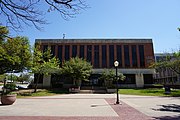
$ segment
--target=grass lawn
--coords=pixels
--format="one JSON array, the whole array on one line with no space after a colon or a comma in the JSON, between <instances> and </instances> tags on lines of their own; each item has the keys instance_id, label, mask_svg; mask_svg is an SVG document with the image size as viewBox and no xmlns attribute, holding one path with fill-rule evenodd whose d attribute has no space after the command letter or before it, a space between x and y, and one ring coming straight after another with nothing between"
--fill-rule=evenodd
<instances>
[{"instance_id":1,"label":"grass lawn","mask_svg":"<svg viewBox=\"0 0 180 120\"><path fill-rule=\"evenodd\" d=\"M16 92L17 96L17 98L31 97L44 96L50 96L60 94L67 94L68 92L69 91L61 90L48 90L42 89L44 90L39 90L35 93L33 93L31 89L31 91L24 91L26 92L22 91L20 92Z\"/></svg>"},{"instance_id":2,"label":"grass lawn","mask_svg":"<svg viewBox=\"0 0 180 120\"><path fill-rule=\"evenodd\" d=\"M171 94L167 94L163 93L166 91L164 89L158 88L152 88L148 89L119 89L119 93L121 94L134 95L151 96L165 96L169 97L167 96L176 97L180 97L180 89L175 90L171 90ZM35 93L31 92L34 90L22 92L17 92L17 97L20 98L29 97L44 96L50 96L60 94L68 94L69 92L65 90L48 90L42 89L44 90L39 90Z\"/></svg>"},{"instance_id":3,"label":"grass lawn","mask_svg":"<svg viewBox=\"0 0 180 120\"><path fill-rule=\"evenodd\" d=\"M178 97L179 96L180 98L180 89L175 90L171 90L171 94L168 94L168 95L164 93L166 91L164 89L158 88L151 88L147 89L120 89L119 92L120 94L135 95L150 96L167 96Z\"/></svg>"}]
</instances>

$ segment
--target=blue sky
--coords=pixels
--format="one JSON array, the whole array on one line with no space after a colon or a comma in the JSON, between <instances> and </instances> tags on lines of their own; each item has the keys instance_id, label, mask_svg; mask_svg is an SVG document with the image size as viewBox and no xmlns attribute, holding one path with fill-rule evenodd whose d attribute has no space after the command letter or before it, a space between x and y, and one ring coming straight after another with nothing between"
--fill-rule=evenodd
<instances>
[{"instance_id":1,"label":"blue sky","mask_svg":"<svg viewBox=\"0 0 180 120\"><path fill-rule=\"evenodd\" d=\"M58 38L62 38L65 33L67 38L123 38L152 38L154 45L154 51L159 53L160 52L162 53L168 51L177 50L180 46L180 33L177 29L180 25L180 11L179 13L180 0L87 0L88 5L91 7L85 10L81 11L81 14L76 15L76 18L73 18L67 21L61 18L60 14L56 12L51 12L46 14L45 19L47 19L50 24L44 25L44 31L39 31L32 27L24 29L24 32L18 33L11 33L14 35L18 35L25 36L29 37L31 45L33 45L36 38L43 38L41 39L50 38L54 39ZM48 11L45 8L44 11Z\"/></svg>"}]
</instances>

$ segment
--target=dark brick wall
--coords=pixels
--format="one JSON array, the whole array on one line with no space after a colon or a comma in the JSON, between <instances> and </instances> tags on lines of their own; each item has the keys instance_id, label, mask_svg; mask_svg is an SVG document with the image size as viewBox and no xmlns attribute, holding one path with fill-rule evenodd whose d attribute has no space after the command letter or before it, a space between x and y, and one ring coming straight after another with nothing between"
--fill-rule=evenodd
<instances>
[{"instance_id":1,"label":"dark brick wall","mask_svg":"<svg viewBox=\"0 0 180 120\"><path fill-rule=\"evenodd\" d=\"M93 66L94 64L94 47L95 45L99 45L99 67L97 68L102 68L102 45L106 45L107 54L106 52L107 69L108 68L110 68L109 61L109 47L110 45L114 45L114 60L118 59L117 58L116 50L117 50L116 46L119 45L121 46L122 50L121 49L122 59L122 66L119 68L126 68L125 65L124 56L124 45L128 45L129 47L129 51L130 65L128 68L148 68L149 64L152 62L154 62L154 58L153 43L148 41L149 42L143 42L143 40L136 40L139 42L135 42L135 40L134 40L131 42L124 42L120 41L110 42L98 42L101 40L97 40L97 42L83 42L85 41L79 42L80 41L76 42L75 40L66 42L55 42L47 41L43 42L43 38L41 42L39 42L41 47L40 47L43 51L43 46L46 45L50 46L48 47L55 46L55 51L54 51L56 56L58 56L58 45L62 45L63 46L62 51L62 61L66 60L65 59L65 45L69 45L70 47L69 51L71 52L69 54L71 58L72 56L72 47L73 45L77 45L77 54L79 57L80 53L80 45L84 45L84 57L87 58L87 45L92 45L92 60L91 62ZM138 48L139 45L143 45L144 47L144 58L145 66L143 67L142 66L140 67L139 49ZM132 62L132 53L131 46L134 45L136 46L137 60L137 67L133 67Z\"/></svg>"}]
</instances>

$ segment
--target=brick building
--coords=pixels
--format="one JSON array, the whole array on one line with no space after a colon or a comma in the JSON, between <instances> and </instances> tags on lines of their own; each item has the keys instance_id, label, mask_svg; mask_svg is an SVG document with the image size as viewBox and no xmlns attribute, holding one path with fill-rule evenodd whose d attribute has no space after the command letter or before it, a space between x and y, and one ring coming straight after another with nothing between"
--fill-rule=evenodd
<instances>
[{"instance_id":1,"label":"brick building","mask_svg":"<svg viewBox=\"0 0 180 120\"><path fill-rule=\"evenodd\" d=\"M155 73L153 77L154 79L154 83L159 84L167 85L172 86L179 86L180 88L180 75L179 75L174 71L171 69L164 67L165 68L157 69L156 71L156 75ZM167 57L167 56L171 57L172 61L174 59L173 56L173 54L171 53L156 53L155 56L155 62L161 62L166 61Z\"/></svg>"},{"instance_id":2,"label":"brick building","mask_svg":"<svg viewBox=\"0 0 180 120\"><path fill-rule=\"evenodd\" d=\"M143 87L143 86L148 84L152 84L154 70L148 68L151 62L154 62L154 55L152 39L36 39L35 43L39 43L41 48L44 52L49 46L51 49L52 55L58 57L62 64L64 60L68 60L72 57L76 57L77 56L81 58L83 58L90 62L93 66L93 73L89 79L90 79L89 85L99 85L101 86L102 84L98 82L98 78L102 72L106 69L113 69L114 71L114 61L116 60L119 62L118 71L122 73L126 76L126 80L121 82L121 86L134 87ZM47 78L42 78L47 80L46 81L42 80L42 85L44 86L48 86L52 83L55 78L51 76L51 77ZM48 80L46 79L49 79L49 83Z\"/></svg>"}]
</instances>

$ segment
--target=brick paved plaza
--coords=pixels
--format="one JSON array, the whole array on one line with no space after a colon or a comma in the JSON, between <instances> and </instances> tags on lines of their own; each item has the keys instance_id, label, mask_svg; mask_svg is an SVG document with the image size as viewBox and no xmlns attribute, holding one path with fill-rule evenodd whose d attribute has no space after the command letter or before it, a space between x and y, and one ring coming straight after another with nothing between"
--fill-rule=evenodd
<instances>
[{"instance_id":1,"label":"brick paved plaza","mask_svg":"<svg viewBox=\"0 0 180 120\"><path fill-rule=\"evenodd\" d=\"M114 105L116 99L115 94L65 94L67 95L62 95L42 97L28 98L22 99L18 99L13 105L7 106L0 105L0 120L35 120L33 119L42 120L172 120L176 120L180 119L180 108L174 108L180 106L180 98L159 97L155 97L122 95L120 97L122 105ZM175 105L168 109L163 106Z\"/></svg>"}]
</instances>

